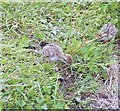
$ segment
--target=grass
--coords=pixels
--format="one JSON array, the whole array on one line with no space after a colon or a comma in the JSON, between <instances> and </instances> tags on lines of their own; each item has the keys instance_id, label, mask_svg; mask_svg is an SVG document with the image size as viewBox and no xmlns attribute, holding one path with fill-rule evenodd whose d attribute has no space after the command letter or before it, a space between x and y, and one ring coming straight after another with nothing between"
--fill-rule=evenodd
<instances>
[{"instance_id":1,"label":"grass","mask_svg":"<svg viewBox=\"0 0 120 111\"><path fill-rule=\"evenodd\" d=\"M107 66L114 63L113 59L111 59L111 55L115 53L115 43L113 42L106 44L101 44L94 41L88 44L85 44L86 41L94 39L96 35L104 24L110 22L117 26L118 20L117 13L118 15L118 3L116 2L103 3L99 2L84 3L62 2L28 2L17 3L9 2L10 3L0 2L0 9L2 10L1 25L2 35L3 33L2 40L1 69L0 76L0 99L0 109L12 108L25 109L56 109L79 108L93 108L90 106L90 102L87 98L83 100L81 99L84 94L89 93L97 93L101 88L101 80L103 85L105 80L109 78L107 72ZM45 41L54 42L60 45L65 53L68 53L72 55L74 59L74 63L71 65L74 77L64 81L65 83L61 83L60 78L64 78L72 73L67 69L63 71L57 71L55 64L48 64L44 62L41 53L37 53L34 51L40 52L40 48L38 46L38 41ZM79 101L75 98L80 98L80 102ZM35 46L35 51L33 48ZM101 75L98 77L96 76Z\"/></svg>"}]
</instances>

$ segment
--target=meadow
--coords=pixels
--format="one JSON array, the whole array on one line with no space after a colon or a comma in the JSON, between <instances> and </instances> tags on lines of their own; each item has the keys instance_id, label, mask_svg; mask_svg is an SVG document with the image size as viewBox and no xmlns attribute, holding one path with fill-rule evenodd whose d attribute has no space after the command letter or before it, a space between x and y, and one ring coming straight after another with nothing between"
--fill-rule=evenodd
<instances>
[{"instance_id":1,"label":"meadow","mask_svg":"<svg viewBox=\"0 0 120 111\"><path fill-rule=\"evenodd\" d=\"M105 108L114 109L118 108L118 79L117 75L118 70L117 65L117 45L118 33L115 40L106 44L104 44L94 41L87 44L86 45L86 41L94 40L97 33L98 33L103 25L110 22L115 25L118 30L118 4L120 3L114 2L48 2L0 2L1 17L0 20L1 21L0 28L2 37L1 38L1 50L0 61L1 65L0 78L0 110L5 109L67 109L71 108L78 109L98 109L100 108L107 109ZM60 70L56 65L56 63L49 64L44 61L41 54L41 49L38 43L42 41L53 42L57 44L62 48L64 52L72 55L74 62L69 66L60 65Z\"/></svg>"}]
</instances>

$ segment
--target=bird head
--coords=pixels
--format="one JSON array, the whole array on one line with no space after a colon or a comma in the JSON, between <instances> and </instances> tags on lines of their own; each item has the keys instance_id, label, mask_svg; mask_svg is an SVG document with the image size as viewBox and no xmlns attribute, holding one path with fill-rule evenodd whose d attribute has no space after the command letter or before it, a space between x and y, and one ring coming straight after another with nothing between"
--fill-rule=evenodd
<instances>
[{"instance_id":1,"label":"bird head","mask_svg":"<svg viewBox=\"0 0 120 111\"><path fill-rule=\"evenodd\" d=\"M64 54L64 56L63 56L65 61L70 64L73 62L73 59L71 55L69 54Z\"/></svg>"}]
</instances>

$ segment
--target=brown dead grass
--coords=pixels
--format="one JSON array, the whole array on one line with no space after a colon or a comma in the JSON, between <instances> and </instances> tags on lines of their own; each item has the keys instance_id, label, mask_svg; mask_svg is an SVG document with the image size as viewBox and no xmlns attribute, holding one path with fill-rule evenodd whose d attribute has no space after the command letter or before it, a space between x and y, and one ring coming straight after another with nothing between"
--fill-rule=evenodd
<instances>
[{"instance_id":1,"label":"brown dead grass","mask_svg":"<svg viewBox=\"0 0 120 111\"><path fill-rule=\"evenodd\" d=\"M114 64L113 64L109 66L107 70L109 77L104 83L102 81L101 84L101 88L98 93L91 96L91 98L89 95L89 99L90 98L92 102L91 107L94 109L118 109L118 63ZM113 57L115 61L116 61L118 57L115 55Z\"/></svg>"}]
</instances>

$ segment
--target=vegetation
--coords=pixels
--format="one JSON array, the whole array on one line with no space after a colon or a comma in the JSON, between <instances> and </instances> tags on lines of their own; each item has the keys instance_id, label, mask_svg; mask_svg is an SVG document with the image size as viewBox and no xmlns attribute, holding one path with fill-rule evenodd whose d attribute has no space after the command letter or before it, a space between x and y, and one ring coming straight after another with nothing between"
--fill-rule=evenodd
<instances>
[{"instance_id":1,"label":"vegetation","mask_svg":"<svg viewBox=\"0 0 120 111\"><path fill-rule=\"evenodd\" d=\"M52 109L83 108L92 109L90 97L84 95L94 94L100 91L104 85L107 79L109 81L110 76L107 72L107 68L112 64L115 64L114 60L111 56L116 52L115 48L116 46L115 41L106 44L102 44L94 41L85 45L85 42L94 39L96 35L99 31L103 25L109 22L117 26L118 22L118 2L81 2L77 3L71 2L27 2L16 3L12 2L0 2L0 9L2 12L1 20L2 42L2 52L0 62L1 60L0 84L0 109L12 108L27 109ZM71 54L74 59L74 63L70 66L61 66L63 69L59 69L56 65L56 63L50 64L46 63L43 59L41 55L41 50L39 47L39 41L43 41L54 42L60 45L64 52Z\"/></svg>"}]
</instances>

